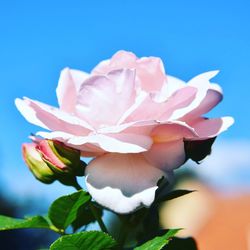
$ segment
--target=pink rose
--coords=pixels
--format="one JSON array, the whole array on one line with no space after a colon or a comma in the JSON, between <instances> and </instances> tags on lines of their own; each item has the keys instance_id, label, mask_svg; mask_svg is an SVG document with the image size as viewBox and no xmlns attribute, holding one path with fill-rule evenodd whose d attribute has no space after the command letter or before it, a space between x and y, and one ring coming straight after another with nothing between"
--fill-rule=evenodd
<instances>
[{"instance_id":1,"label":"pink rose","mask_svg":"<svg viewBox=\"0 0 250 250\"><path fill-rule=\"evenodd\" d=\"M97 65L90 74L80 71L66 68L62 71L56 92L59 104L59 109L28 98L16 99L16 106L25 118L30 122L53 132L40 132L36 134L45 138L60 141L71 147L81 150L83 156L94 157L86 169L86 187L95 200L104 206L118 213L129 213L141 206L148 206L153 202L158 181L163 175L167 180L172 174L174 169L182 165L189 157L195 160L200 160L206 156L193 157L194 153L187 151L193 148L201 148L191 142L201 141L200 145L210 141L233 124L233 118L229 117L210 119L202 117L222 100L222 93L219 86L209 82L218 72L212 71L198 75L186 83L172 76L166 76L161 59L153 57L146 57L138 59L132 52L119 51L109 60L104 61Z\"/></svg>"}]
</instances>

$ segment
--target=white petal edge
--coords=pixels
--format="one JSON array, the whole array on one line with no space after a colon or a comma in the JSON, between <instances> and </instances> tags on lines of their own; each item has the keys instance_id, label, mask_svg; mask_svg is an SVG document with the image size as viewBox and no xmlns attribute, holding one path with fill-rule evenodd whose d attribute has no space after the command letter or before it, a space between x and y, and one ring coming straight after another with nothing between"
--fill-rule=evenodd
<instances>
[{"instance_id":1,"label":"white petal edge","mask_svg":"<svg viewBox=\"0 0 250 250\"><path fill-rule=\"evenodd\" d=\"M15 100L15 104L20 113L22 114L27 121L35 125L39 126L43 128L47 129L49 128L36 117L36 112L30 107L29 107L25 101L19 98L16 98Z\"/></svg>"},{"instance_id":2,"label":"white petal edge","mask_svg":"<svg viewBox=\"0 0 250 250\"><path fill-rule=\"evenodd\" d=\"M64 68L61 72L56 90L57 97L60 108L61 107L66 111L73 111L75 105L77 93L79 90L81 85L89 76L90 75L80 70L76 70L68 68Z\"/></svg>"},{"instance_id":3,"label":"white petal edge","mask_svg":"<svg viewBox=\"0 0 250 250\"><path fill-rule=\"evenodd\" d=\"M88 176L87 176L85 181L88 191L96 201L102 205L108 208L117 213L124 214L130 213L134 211L143 206L148 207L151 205L154 200L155 196L155 192L159 186L155 186L142 191L130 197L128 197L124 196L120 189L116 188L106 187L102 189L98 189L93 186L89 183L88 182Z\"/></svg>"},{"instance_id":4,"label":"white petal edge","mask_svg":"<svg viewBox=\"0 0 250 250\"><path fill-rule=\"evenodd\" d=\"M206 96L207 92L211 85L212 84L208 81L212 78L217 75L219 71L217 70L215 71L211 71L200 74L196 76L189 81L186 86L191 86L197 88L197 94L195 98L191 104L186 107L179 109L175 110L169 119L170 120L174 120L179 119L179 118L184 116L191 111L198 107L202 101Z\"/></svg>"},{"instance_id":5,"label":"white petal edge","mask_svg":"<svg viewBox=\"0 0 250 250\"><path fill-rule=\"evenodd\" d=\"M196 125L191 125L194 129L197 134L198 134L199 138L198 139L194 138L190 140L202 140L215 137L221 133L225 131L231 126L234 124L234 118L227 116L229 117L215 118L204 120L206 119L202 118L199 119L204 119L200 124ZM208 122L211 121L212 123L213 119L214 121L218 120L221 120L221 125L219 129L218 130L210 131L210 134L206 129L204 133L202 127L203 126L198 126L201 125L202 125L203 122L205 124L207 120Z\"/></svg>"},{"instance_id":6,"label":"white petal edge","mask_svg":"<svg viewBox=\"0 0 250 250\"><path fill-rule=\"evenodd\" d=\"M88 189L94 200L105 207L110 209L118 213L130 213L141 207L150 206L155 197L155 191L157 188L157 182L164 176L169 182L172 175L155 167L145 160L142 154L117 154L109 153L96 158L90 162L85 171L86 177L85 181Z\"/></svg>"},{"instance_id":7,"label":"white petal edge","mask_svg":"<svg viewBox=\"0 0 250 250\"><path fill-rule=\"evenodd\" d=\"M29 122L47 129L52 130L57 130L60 128L55 128L56 124L52 125L52 129L50 125L46 125L44 124L49 124L53 121L57 120L64 123L68 128L68 129L72 130L72 128L76 129L77 128L73 126L78 126L78 130L81 130L85 134L93 130L93 128L87 123L81 119L75 116L65 112L55 107L50 106L44 103L24 97L24 100L18 99L18 103L20 110L19 110L22 114ZM49 115L51 119L45 118L44 119L44 115ZM44 123L41 121L44 120ZM39 115L41 115L40 119Z\"/></svg>"},{"instance_id":8,"label":"white petal edge","mask_svg":"<svg viewBox=\"0 0 250 250\"><path fill-rule=\"evenodd\" d=\"M152 143L152 139L147 136L131 134L124 134L112 135L118 137L116 138L111 136L98 134L91 134L88 136L77 136L67 133L58 131L50 132L45 132L41 131L36 133L36 135L49 139L56 139L64 142L70 145L75 146L80 149L82 145L84 150L84 144L92 144L98 148L108 152L117 153L138 153L146 151L151 147ZM94 149L93 152L97 152ZM135 139L136 136L136 141Z\"/></svg>"}]
</instances>

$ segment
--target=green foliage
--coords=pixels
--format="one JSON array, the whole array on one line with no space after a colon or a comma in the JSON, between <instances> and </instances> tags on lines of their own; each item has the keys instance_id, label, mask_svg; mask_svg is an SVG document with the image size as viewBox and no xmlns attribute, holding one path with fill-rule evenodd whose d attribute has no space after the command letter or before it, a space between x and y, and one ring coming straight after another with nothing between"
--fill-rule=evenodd
<instances>
[{"instance_id":1,"label":"green foliage","mask_svg":"<svg viewBox=\"0 0 250 250\"><path fill-rule=\"evenodd\" d=\"M0 231L7 230L17 229L32 228L43 228L50 229L50 226L44 217L40 216L28 217L24 219L18 219L0 215Z\"/></svg>"},{"instance_id":2,"label":"green foliage","mask_svg":"<svg viewBox=\"0 0 250 250\"><path fill-rule=\"evenodd\" d=\"M160 250L169 243L170 239L176 235L176 233L181 229L169 229L167 233L162 236L158 236L151 240L150 240L142 245L138 247L135 248L135 250Z\"/></svg>"},{"instance_id":3,"label":"green foliage","mask_svg":"<svg viewBox=\"0 0 250 250\"><path fill-rule=\"evenodd\" d=\"M65 229L77 218L79 209L85 205L91 200L91 196L86 192L82 190L79 191L69 195L63 196L54 201L50 207L49 212L49 217L54 226L55 226L60 229Z\"/></svg>"},{"instance_id":4,"label":"green foliage","mask_svg":"<svg viewBox=\"0 0 250 250\"><path fill-rule=\"evenodd\" d=\"M50 250L79 250L83 249L94 250L107 250L122 249L123 245L123 241L119 241L119 245L109 234L98 231L88 231L66 235L65 234L65 229L71 225L74 231L75 231L83 226L95 221L102 216L102 209L96 204L91 201L91 197L86 191L81 190L69 195L63 196L54 201L50 207L49 212L47 216L39 216L29 217L22 219L17 219L0 215L0 231L6 230L28 228L40 228L49 229L63 235L50 246ZM142 245L135 248L135 250L150 250L175 249L176 246L183 247L177 249L196 250L195 241L191 239L185 241L178 240L178 238L173 238L180 229L172 229L162 232L158 232L154 230L155 234L144 239L151 239ZM185 195L194 191L182 190L176 190L156 198L155 204ZM144 217L148 214L148 209L141 209L143 211L135 212L128 222L134 227L145 219ZM159 218L151 217L157 221ZM148 224L152 227L152 223ZM143 240L138 242L144 242Z\"/></svg>"},{"instance_id":5,"label":"green foliage","mask_svg":"<svg viewBox=\"0 0 250 250\"><path fill-rule=\"evenodd\" d=\"M66 235L61 237L57 240L51 245L50 250L80 250L84 249L93 250L107 250L112 249L116 246L116 242L114 241L112 237L105 233L97 231L89 231L87 232L83 232L70 235Z\"/></svg>"},{"instance_id":6,"label":"green foliage","mask_svg":"<svg viewBox=\"0 0 250 250\"><path fill-rule=\"evenodd\" d=\"M89 207L90 206L83 206L78 209L78 210L76 219L72 222L72 226L74 230L75 231L83 226L88 225L88 224L96 221L96 219ZM95 206L96 213L97 213L99 217L102 217L103 212L102 209L95 205L96 204L92 202L93 206Z\"/></svg>"}]
</instances>

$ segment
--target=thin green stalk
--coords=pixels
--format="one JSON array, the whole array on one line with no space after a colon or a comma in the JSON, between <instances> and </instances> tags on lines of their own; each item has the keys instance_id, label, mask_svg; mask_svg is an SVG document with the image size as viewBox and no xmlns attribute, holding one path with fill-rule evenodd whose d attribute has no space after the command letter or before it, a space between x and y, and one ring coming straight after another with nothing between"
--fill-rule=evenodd
<instances>
[{"instance_id":1,"label":"thin green stalk","mask_svg":"<svg viewBox=\"0 0 250 250\"><path fill-rule=\"evenodd\" d=\"M55 225L50 225L50 229L55 232L61 235L65 235L65 231L63 229L59 229L54 226Z\"/></svg>"},{"instance_id":2,"label":"thin green stalk","mask_svg":"<svg viewBox=\"0 0 250 250\"><path fill-rule=\"evenodd\" d=\"M118 239L118 243L119 249L123 249L123 247L126 241L129 231L129 221L131 217L130 215L124 215L122 216L118 216L120 217L121 225L119 234Z\"/></svg>"},{"instance_id":3,"label":"thin green stalk","mask_svg":"<svg viewBox=\"0 0 250 250\"><path fill-rule=\"evenodd\" d=\"M90 202L88 204L91 211L98 223L100 227L103 232L108 233L108 231L101 217L98 213L94 205Z\"/></svg>"},{"instance_id":4,"label":"thin green stalk","mask_svg":"<svg viewBox=\"0 0 250 250\"><path fill-rule=\"evenodd\" d=\"M82 188L77 181L76 181L73 186L77 191L82 190Z\"/></svg>"}]
</instances>

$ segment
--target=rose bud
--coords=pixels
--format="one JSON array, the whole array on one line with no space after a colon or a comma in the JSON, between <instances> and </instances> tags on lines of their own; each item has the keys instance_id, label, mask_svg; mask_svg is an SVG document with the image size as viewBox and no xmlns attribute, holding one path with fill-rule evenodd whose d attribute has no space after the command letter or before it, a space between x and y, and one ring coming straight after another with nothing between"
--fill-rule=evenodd
<instances>
[{"instance_id":1,"label":"rose bud","mask_svg":"<svg viewBox=\"0 0 250 250\"><path fill-rule=\"evenodd\" d=\"M40 140L37 145L37 149L41 154L42 158L47 164L51 169L54 172L60 177L66 175L66 176L70 175L75 176L83 176L84 174L85 163L80 160L80 151L69 147L58 141L46 140Z\"/></svg>"},{"instance_id":2,"label":"rose bud","mask_svg":"<svg viewBox=\"0 0 250 250\"><path fill-rule=\"evenodd\" d=\"M35 177L35 178L44 183L48 184L52 183L55 179L55 176L53 172L47 165L43 160L40 154L35 147L38 146L34 143L24 143L22 146L22 152L23 158L26 164L29 168L32 173Z\"/></svg>"}]
</instances>

